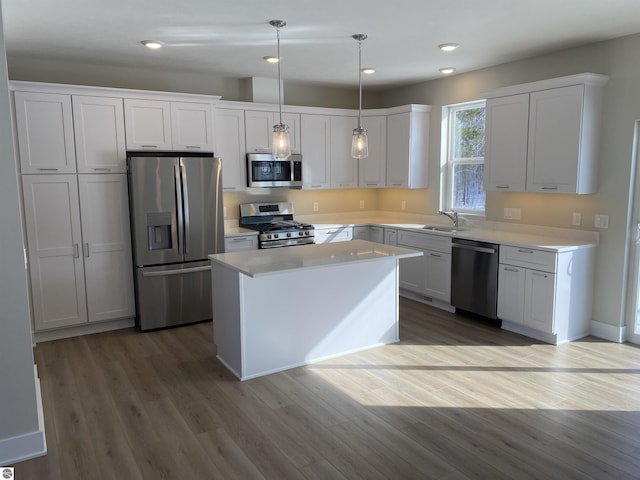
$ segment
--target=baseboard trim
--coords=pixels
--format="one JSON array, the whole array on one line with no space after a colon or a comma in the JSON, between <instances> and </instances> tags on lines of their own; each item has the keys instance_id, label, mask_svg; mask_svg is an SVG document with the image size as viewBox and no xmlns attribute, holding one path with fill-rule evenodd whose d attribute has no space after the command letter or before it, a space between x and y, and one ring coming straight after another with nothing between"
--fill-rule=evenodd
<instances>
[{"instance_id":1,"label":"baseboard trim","mask_svg":"<svg viewBox=\"0 0 640 480\"><path fill-rule=\"evenodd\" d=\"M38 416L38 430L24 434L0 440L0 452L2 452L2 456L0 456L0 465L11 465L47 454L46 437L44 427L44 417L40 384L36 367L34 364L34 371Z\"/></svg>"},{"instance_id":2,"label":"baseboard trim","mask_svg":"<svg viewBox=\"0 0 640 480\"><path fill-rule=\"evenodd\" d=\"M618 327L594 320L592 320L590 326L590 335L606 340L618 343L622 343L626 341L627 337L627 326Z\"/></svg>"},{"instance_id":3,"label":"baseboard trim","mask_svg":"<svg viewBox=\"0 0 640 480\"><path fill-rule=\"evenodd\" d=\"M35 332L33 336L34 343L73 337L78 336L97 333L101 333L114 330L135 327L135 318L128 318L119 320L96 323L92 323L78 326L70 327L47 331Z\"/></svg>"}]
</instances>

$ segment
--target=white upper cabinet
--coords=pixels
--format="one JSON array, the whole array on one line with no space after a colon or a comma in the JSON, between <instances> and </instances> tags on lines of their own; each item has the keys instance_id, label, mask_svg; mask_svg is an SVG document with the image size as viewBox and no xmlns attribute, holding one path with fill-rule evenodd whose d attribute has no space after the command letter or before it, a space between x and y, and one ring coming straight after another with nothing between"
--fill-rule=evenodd
<instances>
[{"instance_id":1,"label":"white upper cabinet","mask_svg":"<svg viewBox=\"0 0 640 480\"><path fill-rule=\"evenodd\" d=\"M142 99L129 99L125 98L124 100L127 150L147 150L151 149L162 150L172 150L171 124L171 107L169 101L152 100Z\"/></svg>"},{"instance_id":2,"label":"white upper cabinet","mask_svg":"<svg viewBox=\"0 0 640 480\"><path fill-rule=\"evenodd\" d=\"M302 167L303 189L321 189L330 187L330 159L331 137L331 120L329 116L324 115L306 114L301 114L301 143L303 155Z\"/></svg>"},{"instance_id":3,"label":"white upper cabinet","mask_svg":"<svg viewBox=\"0 0 640 480\"><path fill-rule=\"evenodd\" d=\"M173 150L181 151L199 151L214 152L214 120L213 105L204 103L176 102L171 102L170 108L171 112L171 132L172 146Z\"/></svg>"},{"instance_id":4,"label":"white upper cabinet","mask_svg":"<svg viewBox=\"0 0 640 480\"><path fill-rule=\"evenodd\" d=\"M21 173L76 173L76 168L71 95L22 91L15 91L14 95Z\"/></svg>"},{"instance_id":5,"label":"white upper cabinet","mask_svg":"<svg viewBox=\"0 0 640 480\"><path fill-rule=\"evenodd\" d=\"M384 187L386 184L386 167L387 153L386 149L387 137L387 116L379 115L381 116L370 116L362 117L362 126L367 130L368 146L369 154L367 158L357 160L358 164L358 186L362 188L371 188Z\"/></svg>"},{"instance_id":6,"label":"white upper cabinet","mask_svg":"<svg viewBox=\"0 0 640 480\"><path fill-rule=\"evenodd\" d=\"M429 118L430 107L424 106L411 105L407 107L399 107L393 111L400 109L408 111L390 114L387 118L387 155L386 186L398 188L426 188L428 179Z\"/></svg>"},{"instance_id":7,"label":"white upper cabinet","mask_svg":"<svg viewBox=\"0 0 640 480\"><path fill-rule=\"evenodd\" d=\"M78 96L74 95L72 99L77 169L78 173L126 173L126 153L123 102L121 98Z\"/></svg>"},{"instance_id":8,"label":"white upper cabinet","mask_svg":"<svg viewBox=\"0 0 640 480\"><path fill-rule=\"evenodd\" d=\"M609 80L607 76L587 73L504 88L485 93L488 98L487 109L485 168L485 189L490 190L588 194L597 192L597 180L599 137L603 85ZM522 158L524 147L527 154L524 163ZM526 121L526 140L523 132Z\"/></svg>"},{"instance_id":9,"label":"white upper cabinet","mask_svg":"<svg viewBox=\"0 0 640 480\"><path fill-rule=\"evenodd\" d=\"M527 152L529 121L529 94L521 94L512 96L489 99L486 104L484 185L485 190L492 190L516 192L524 192L526 187Z\"/></svg>"},{"instance_id":10,"label":"white upper cabinet","mask_svg":"<svg viewBox=\"0 0 640 480\"><path fill-rule=\"evenodd\" d=\"M279 122L279 112L263 111L245 110L245 117L246 152L250 153L270 153L272 149L273 126ZM292 153L300 153L300 115L293 113L282 113L282 122L289 127Z\"/></svg>"},{"instance_id":11,"label":"white upper cabinet","mask_svg":"<svg viewBox=\"0 0 640 480\"><path fill-rule=\"evenodd\" d=\"M215 108L215 154L222 159L222 179L224 191L242 191L247 189L247 183L244 110L233 109Z\"/></svg>"},{"instance_id":12,"label":"white upper cabinet","mask_svg":"<svg viewBox=\"0 0 640 480\"><path fill-rule=\"evenodd\" d=\"M331 140L330 149L330 184L331 188L354 188L358 187L358 160L351 157L351 148L353 131L357 126L357 118L346 116L331 116L330 120L331 124L330 129Z\"/></svg>"}]
</instances>

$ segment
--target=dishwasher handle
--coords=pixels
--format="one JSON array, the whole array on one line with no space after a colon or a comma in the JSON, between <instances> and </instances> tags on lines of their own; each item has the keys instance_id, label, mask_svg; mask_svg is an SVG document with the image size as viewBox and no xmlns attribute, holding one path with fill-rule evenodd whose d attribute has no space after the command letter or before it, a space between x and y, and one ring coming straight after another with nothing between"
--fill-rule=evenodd
<instances>
[{"instance_id":1,"label":"dishwasher handle","mask_svg":"<svg viewBox=\"0 0 640 480\"><path fill-rule=\"evenodd\" d=\"M497 250L493 248L482 247L456 243L452 243L452 247L484 253L491 254L496 254Z\"/></svg>"}]
</instances>

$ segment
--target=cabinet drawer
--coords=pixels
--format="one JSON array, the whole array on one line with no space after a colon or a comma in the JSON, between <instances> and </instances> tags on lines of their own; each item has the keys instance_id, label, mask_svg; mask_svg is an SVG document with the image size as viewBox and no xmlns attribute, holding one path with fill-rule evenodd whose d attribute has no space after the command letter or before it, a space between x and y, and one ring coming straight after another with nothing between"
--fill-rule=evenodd
<instances>
[{"instance_id":1,"label":"cabinet drawer","mask_svg":"<svg viewBox=\"0 0 640 480\"><path fill-rule=\"evenodd\" d=\"M500 263L515 265L531 268L548 272L556 273L557 254L554 252L545 251L523 247L500 246Z\"/></svg>"},{"instance_id":2,"label":"cabinet drawer","mask_svg":"<svg viewBox=\"0 0 640 480\"><path fill-rule=\"evenodd\" d=\"M418 248L425 250L432 250L445 253L451 253L451 238L446 236L436 235L425 233L398 230L397 245L409 247Z\"/></svg>"},{"instance_id":3,"label":"cabinet drawer","mask_svg":"<svg viewBox=\"0 0 640 480\"><path fill-rule=\"evenodd\" d=\"M319 229L315 229L314 236L315 234L315 244L330 243L346 241L349 241L353 239L353 227L336 227L338 228Z\"/></svg>"},{"instance_id":4,"label":"cabinet drawer","mask_svg":"<svg viewBox=\"0 0 640 480\"><path fill-rule=\"evenodd\" d=\"M258 249L258 235L247 235L245 236L233 236L225 237L225 252L244 251L249 250L253 250Z\"/></svg>"}]
</instances>

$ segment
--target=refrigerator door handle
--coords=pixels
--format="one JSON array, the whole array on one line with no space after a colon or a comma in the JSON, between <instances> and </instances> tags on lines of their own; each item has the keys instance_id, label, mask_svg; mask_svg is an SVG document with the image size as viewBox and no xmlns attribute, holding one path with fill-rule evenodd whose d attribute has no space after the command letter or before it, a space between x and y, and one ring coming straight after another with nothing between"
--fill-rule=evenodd
<instances>
[{"instance_id":1,"label":"refrigerator door handle","mask_svg":"<svg viewBox=\"0 0 640 480\"><path fill-rule=\"evenodd\" d=\"M183 195L182 188L181 177L180 173L181 167L175 164L174 169L174 177L176 196L177 225L178 241L178 246L177 248L178 254L183 254L184 244L183 219Z\"/></svg>"},{"instance_id":2,"label":"refrigerator door handle","mask_svg":"<svg viewBox=\"0 0 640 480\"><path fill-rule=\"evenodd\" d=\"M170 270L156 271L146 272L142 272L142 277L157 277L164 276L179 275L200 272L204 271L211 270L211 265L205 265L207 266L202 266L183 269Z\"/></svg>"},{"instance_id":3,"label":"refrigerator door handle","mask_svg":"<svg viewBox=\"0 0 640 480\"><path fill-rule=\"evenodd\" d=\"M190 224L189 201L187 178L186 169L181 158L180 161L181 178L182 186L183 202L184 210L183 215L184 219L183 223L184 229L184 235L183 252L185 256L189 254L190 230Z\"/></svg>"}]
</instances>

